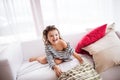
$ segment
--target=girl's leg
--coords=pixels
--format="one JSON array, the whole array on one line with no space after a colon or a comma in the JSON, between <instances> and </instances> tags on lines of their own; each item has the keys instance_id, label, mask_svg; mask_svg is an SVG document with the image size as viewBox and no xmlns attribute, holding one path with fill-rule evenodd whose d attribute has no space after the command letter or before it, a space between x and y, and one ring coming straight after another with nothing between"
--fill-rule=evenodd
<instances>
[{"instance_id":1,"label":"girl's leg","mask_svg":"<svg viewBox=\"0 0 120 80\"><path fill-rule=\"evenodd\" d=\"M41 56L43 57L38 57L37 60L39 62L42 64L46 64L47 63L47 59L46 56Z\"/></svg>"},{"instance_id":2,"label":"girl's leg","mask_svg":"<svg viewBox=\"0 0 120 80\"><path fill-rule=\"evenodd\" d=\"M29 62L36 61L37 61L37 57L33 57L29 59Z\"/></svg>"},{"instance_id":3,"label":"girl's leg","mask_svg":"<svg viewBox=\"0 0 120 80\"><path fill-rule=\"evenodd\" d=\"M29 59L29 62L37 61L42 64L46 64L47 62L46 56L41 56L39 57L33 57Z\"/></svg>"},{"instance_id":4,"label":"girl's leg","mask_svg":"<svg viewBox=\"0 0 120 80\"><path fill-rule=\"evenodd\" d=\"M56 59L54 60L56 64L59 64L63 62L64 61L60 59Z\"/></svg>"},{"instance_id":5,"label":"girl's leg","mask_svg":"<svg viewBox=\"0 0 120 80\"><path fill-rule=\"evenodd\" d=\"M41 56L43 57L39 57L38 56L37 61L43 64L49 63L47 61L47 60L46 56ZM56 59L54 60L56 64L59 64L63 62L64 61L60 59Z\"/></svg>"},{"instance_id":6,"label":"girl's leg","mask_svg":"<svg viewBox=\"0 0 120 80\"><path fill-rule=\"evenodd\" d=\"M37 61L41 63L41 64L45 64L48 63L47 60L46 56L41 56L43 57L33 57L29 59L30 62L35 61ZM57 59L54 60L56 64L59 64L63 62L63 60L55 58Z\"/></svg>"}]
</instances>

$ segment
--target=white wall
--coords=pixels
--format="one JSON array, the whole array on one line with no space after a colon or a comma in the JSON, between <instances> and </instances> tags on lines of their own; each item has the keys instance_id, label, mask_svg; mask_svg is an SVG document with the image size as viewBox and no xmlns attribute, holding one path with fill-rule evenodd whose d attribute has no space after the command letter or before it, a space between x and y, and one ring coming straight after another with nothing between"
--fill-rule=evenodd
<instances>
[{"instance_id":1,"label":"white wall","mask_svg":"<svg viewBox=\"0 0 120 80\"><path fill-rule=\"evenodd\" d=\"M44 25L47 26L45 25L55 24L59 29L62 34L63 32L63 35L68 34L73 34L85 31L86 29L87 28L96 27L101 25L107 23L114 21L113 16L113 5L112 0L50 0L52 1L46 0L41 0L41 5L43 16ZM49 1L51 3L45 3Z\"/></svg>"}]
</instances>

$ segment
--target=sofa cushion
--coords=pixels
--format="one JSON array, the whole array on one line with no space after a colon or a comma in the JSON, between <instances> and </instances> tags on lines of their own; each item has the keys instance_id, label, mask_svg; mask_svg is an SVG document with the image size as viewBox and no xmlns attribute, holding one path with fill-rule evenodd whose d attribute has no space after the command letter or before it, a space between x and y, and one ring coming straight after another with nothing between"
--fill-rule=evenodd
<instances>
[{"instance_id":1,"label":"sofa cushion","mask_svg":"<svg viewBox=\"0 0 120 80\"><path fill-rule=\"evenodd\" d=\"M106 28L107 24L103 24L105 25L102 25L94 29L89 32L81 39L79 41L75 49L76 52L78 53L82 53L81 50L82 52L82 48L98 40L104 36L106 31Z\"/></svg>"},{"instance_id":2,"label":"sofa cushion","mask_svg":"<svg viewBox=\"0 0 120 80\"><path fill-rule=\"evenodd\" d=\"M21 66L21 67L18 72L17 80L57 80L57 77L54 71L50 68L48 64L41 64L36 61L32 62L24 61L22 65ZM72 56L73 59L70 61L62 63L58 65L63 72L65 72L69 70L79 64L79 61L75 58ZM90 57L87 55L83 55L79 54L84 60L85 62L90 63L93 67L93 63L91 57Z\"/></svg>"},{"instance_id":3,"label":"sofa cushion","mask_svg":"<svg viewBox=\"0 0 120 80\"><path fill-rule=\"evenodd\" d=\"M83 48L83 49L88 51L93 57L95 63L95 67L96 69L99 73L104 71L116 65L120 64L120 53L119 55L120 51L120 41L116 34L115 35L115 31L112 31L107 34L105 36L94 43L87 46Z\"/></svg>"}]
</instances>

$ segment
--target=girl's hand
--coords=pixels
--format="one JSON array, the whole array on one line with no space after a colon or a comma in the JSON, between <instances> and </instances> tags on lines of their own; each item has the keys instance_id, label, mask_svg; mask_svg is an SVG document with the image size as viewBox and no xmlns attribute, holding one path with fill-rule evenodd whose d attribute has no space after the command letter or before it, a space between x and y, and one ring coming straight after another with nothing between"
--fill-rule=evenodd
<instances>
[{"instance_id":1,"label":"girl's hand","mask_svg":"<svg viewBox=\"0 0 120 80\"><path fill-rule=\"evenodd\" d=\"M78 53L74 52L73 55L77 60L78 58L78 61L82 64L83 63L83 59L81 57Z\"/></svg>"},{"instance_id":2,"label":"girl's hand","mask_svg":"<svg viewBox=\"0 0 120 80\"><path fill-rule=\"evenodd\" d=\"M82 62L84 62L82 58L78 61L82 64L84 63Z\"/></svg>"},{"instance_id":3,"label":"girl's hand","mask_svg":"<svg viewBox=\"0 0 120 80\"><path fill-rule=\"evenodd\" d=\"M60 76L62 72L60 68L56 65L53 67L55 72L58 77Z\"/></svg>"}]
</instances>

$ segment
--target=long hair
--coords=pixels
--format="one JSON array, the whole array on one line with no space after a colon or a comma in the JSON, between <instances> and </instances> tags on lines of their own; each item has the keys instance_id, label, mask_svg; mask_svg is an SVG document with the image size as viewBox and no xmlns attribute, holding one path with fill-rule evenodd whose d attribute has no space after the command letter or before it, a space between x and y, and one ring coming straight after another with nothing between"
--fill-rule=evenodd
<instances>
[{"instance_id":1,"label":"long hair","mask_svg":"<svg viewBox=\"0 0 120 80\"><path fill-rule=\"evenodd\" d=\"M43 40L45 45L50 44L51 44L48 39L48 35L49 31L56 30L58 31L59 37L61 39L62 39L60 35L60 34L59 30L54 26L56 25L50 25L46 27L43 31Z\"/></svg>"}]
</instances>

